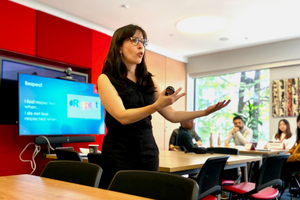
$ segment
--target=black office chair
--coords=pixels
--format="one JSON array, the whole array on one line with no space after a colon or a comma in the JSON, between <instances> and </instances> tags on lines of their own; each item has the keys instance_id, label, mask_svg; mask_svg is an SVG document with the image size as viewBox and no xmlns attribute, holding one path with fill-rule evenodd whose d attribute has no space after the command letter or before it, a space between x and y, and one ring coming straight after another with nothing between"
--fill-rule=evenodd
<instances>
[{"instance_id":1,"label":"black office chair","mask_svg":"<svg viewBox=\"0 0 300 200\"><path fill-rule=\"evenodd\" d=\"M283 179L284 181L282 189L281 194L282 195L287 187L290 186L290 190L291 198L292 200L292 196L296 195L296 197L299 193L300 184L299 180L300 168L300 162L286 162L284 167L283 174Z\"/></svg>"},{"instance_id":2,"label":"black office chair","mask_svg":"<svg viewBox=\"0 0 300 200\"><path fill-rule=\"evenodd\" d=\"M66 160L81 161L81 162L83 161L80 155L77 151L69 150L61 149L57 149L56 148L55 153L57 157L57 160Z\"/></svg>"},{"instance_id":3,"label":"black office chair","mask_svg":"<svg viewBox=\"0 0 300 200\"><path fill-rule=\"evenodd\" d=\"M94 187L98 188L99 182L103 171L101 167L95 164L82 162L78 161L61 161L57 160L59 161L52 161L48 163L42 172L40 176L42 177L54 179L69 182L85 185Z\"/></svg>"},{"instance_id":4,"label":"black office chair","mask_svg":"<svg viewBox=\"0 0 300 200\"><path fill-rule=\"evenodd\" d=\"M184 145L180 145L179 147L181 151L187 152L187 150L185 146Z\"/></svg>"},{"instance_id":5,"label":"black office chair","mask_svg":"<svg viewBox=\"0 0 300 200\"><path fill-rule=\"evenodd\" d=\"M223 190L230 192L230 200L232 197L232 193L237 194L238 198L247 199L274 199L278 197L279 193L278 189L282 187L282 179L281 181L282 175L283 167L289 155L271 155L264 159L263 163L259 171L258 177L255 183L253 182L243 182L238 184L232 185L223 186Z\"/></svg>"},{"instance_id":6,"label":"black office chair","mask_svg":"<svg viewBox=\"0 0 300 200\"><path fill-rule=\"evenodd\" d=\"M197 177L196 178L196 182L198 183L199 189L198 199L210 200L214 200L218 199L214 196L216 195L220 195L222 192L222 176L223 170L229 157L229 155L225 155L227 156L221 156L208 158L201 169Z\"/></svg>"},{"instance_id":7,"label":"black office chair","mask_svg":"<svg viewBox=\"0 0 300 200\"><path fill-rule=\"evenodd\" d=\"M130 194L149 198L153 199L166 200L194 200L198 199L198 185L194 180L185 178L178 175L167 173L151 171L133 170L126 170L122 171L119 171L114 177L107 190L110 190Z\"/></svg>"},{"instance_id":8,"label":"black office chair","mask_svg":"<svg viewBox=\"0 0 300 200\"><path fill-rule=\"evenodd\" d=\"M98 165L101 166L102 164L102 154L100 153L89 153L87 154L88 160L89 163L93 163Z\"/></svg>"},{"instance_id":9,"label":"black office chair","mask_svg":"<svg viewBox=\"0 0 300 200\"><path fill-rule=\"evenodd\" d=\"M236 169L228 169L223 172L222 183L222 185L230 185L235 184L241 181L241 176L239 172L239 168L234 168ZM234 148L220 147L210 147L206 149L213 152L213 153L224 154L235 155L239 155L239 150Z\"/></svg>"},{"instance_id":10,"label":"black office chair","mask_svg":"<svg viewBox=\"0 0 300 200\"><path fill-rule=\"evenodd\" d=\"M239 150L234 148L220 147L208 147L207 150L212 151L214 153L224 154L239 155Z\"/></svg>"}]
</instances>

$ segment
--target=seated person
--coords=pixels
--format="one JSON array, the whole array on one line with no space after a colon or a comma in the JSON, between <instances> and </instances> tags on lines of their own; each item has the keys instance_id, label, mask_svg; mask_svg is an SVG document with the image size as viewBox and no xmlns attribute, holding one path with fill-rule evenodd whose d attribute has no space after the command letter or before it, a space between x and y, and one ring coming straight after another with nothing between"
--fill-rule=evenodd
<instances>
[{"instance_id":1,"label":"seated person","mask_svg":"<svg viewBox=\"0 0 300 200\"><path fill-rule=\"evenodd\" d=\"M250 143L252 140L253 135L253 131L244 125L244 122L242 117L241 116L237 116L233 118L234 128L231 130L230 131L227 137L228 142L229 144L232 138L234 139L235 146L236 145L245 145L246 143Z\"/></svg>"},{"instance_id":2,"label":"seated person","mask_svg":"<svg viewBox=\"0 0 300 200\"><path fill-rule=\"evenodd\" d=\"M284 167L284 175L285 183L284 190L288 184L287 184L291 178L292 174L295 174L300 173L300 114L297 118L297 126L296 135L297 133L296 141L290 150L285 153L289 153L290 155L287 160ZM282 194L284 191L283 189Z\"/></svg>"},{"instance_id":3,"label":"seated person","mask_svg":"<svg viewBox=\"0 0 300 200\"><path fill-rule=\"evenodd\" d=\"M275 134L274 135L271 141L276 142L284 143L286 149L291 149L296 141L296 137L295 135L291 133L289 122L285 119L283 119L279 121L278 128L278 132Z\"/></svg>"},{"instance_id":4,"label":"seated person","mask_svg":"<svg viewBox=\"0 0 300 200\"><path fill-rule=\"evenodd\" d=\"M179 128L175 129L174 129L170 138L169 143L169 150L176 151L177 151L177 148L174 146L178 146L177 143L177 139ZM200 146L202 145L202 141L201 139L195 131L194 129L189 129L191 130L188 130L192 136L193 138L195 144L195 140L197 145ZM180 123L181 125L182 127L182 122Z\"/></svg>"},{"instance_id":5,"label":"seated person","mask_svg":"<svg viewBox=\"0 0 300 200\"><path fill-rule=\"evenodd\" d=\"M182 145L183 146L187 149L191 148L192 147L198 147L198 145L202 145L202 141L200 140L199 139L197 144L197 142L193 136L192 137L191 131L194 127L194 123L193 119L191 120L181 122L181 125L178 131L177 140L177 145L180 146Z\"/></svg>"},{"instance_id":6,"label":"seated person","mask_svg":"<svg viewBox=\"0 0 300 200\"><path fill-rule=\"evenodd\" d=\"M297 136L296 140L294 144L290 150L285 153L290 153L290 155L287 161L288 162L299 162L300 160L300 113L299 116L297 118L297 131L296 129ZM299 170L300 172L300 167Z\"/></svg>"}]
</instances>

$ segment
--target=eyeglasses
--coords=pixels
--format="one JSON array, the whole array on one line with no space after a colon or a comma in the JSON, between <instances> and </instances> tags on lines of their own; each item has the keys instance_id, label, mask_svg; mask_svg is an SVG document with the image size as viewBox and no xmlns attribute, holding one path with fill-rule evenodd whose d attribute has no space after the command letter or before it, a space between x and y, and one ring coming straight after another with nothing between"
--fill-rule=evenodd
<instances>
[{"instance_id":1,"label":"eyeglasses","mask_svg":"<svg viewBox=\"0 0 300 200\"><path fill-rule=\"evenodd\" d=\"M136 46L136 44L137 46L139 42L141 42L145 48L148 44L148 39L142 39L140 40L136 37L131 37L129 38L130 40L132 45Z\"/></svg>"}]
</instances>

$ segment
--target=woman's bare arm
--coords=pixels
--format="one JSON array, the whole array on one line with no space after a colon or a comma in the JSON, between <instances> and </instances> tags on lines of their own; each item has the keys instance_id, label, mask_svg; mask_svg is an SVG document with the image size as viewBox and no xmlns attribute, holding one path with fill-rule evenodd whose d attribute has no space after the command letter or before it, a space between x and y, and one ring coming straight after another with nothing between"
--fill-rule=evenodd
<instances>
[{"instance_id":1,"label":"woman's bare arm","mask_svg":"<svg viewBox=\"0 0 300 200\"><path fill-rule=\"evenodd\" d=\"M171 105L167 106L160 110L159 111L159 112L163 117L171 122L176 123L183 121L184 121L201 117L206 116L223 108L227 106L230 102L230 100L226 101L218 102L217 104L210 106L204 110L194 111L175 111ZM155 98L159 100L160 96L164 95L161 91L158 84L156 80L154 78L155 87L156 85L157 93L155 94ZM178 93L178 90L175 90L177 91L172 95L176 95L176 92Z\"/></svg>"},{"instance_id":2,"label":"woman's bare arm","mask_svg":"<svg viewBox=\"0 0 300 200\"><path fill-rule=\"evenodd\" d=\"M176 95L172 95L171 97L167 96L163 96L155 99L157 100L152 104L144 107L131 109L125 109L122 101L116 90L108 78L105 74L101 74L98 79L97 83L99 96L104 107L112 116L122 124L130 124L138 121L165 107L170 105L185 94L178 94L179 90Z\"/></svg>"}]
</instances>

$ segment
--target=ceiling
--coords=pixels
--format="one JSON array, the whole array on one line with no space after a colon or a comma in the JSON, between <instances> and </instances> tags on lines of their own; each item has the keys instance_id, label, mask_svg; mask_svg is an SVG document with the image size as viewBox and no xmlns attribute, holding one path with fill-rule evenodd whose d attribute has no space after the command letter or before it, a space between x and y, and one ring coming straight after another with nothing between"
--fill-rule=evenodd
<instances>
[{"instance_id":1,"label":"ceiling","mask_svg":"<svg viewBox=\"0 0 300 200\"><path fill-rule=\"evenodd\" d=\"M300 37L300 28L299 24L300 14L299 10L300 6L300 0L138 0L31 0L11 0L13 1L69 20L103 32L110 35L119 27L129 24L136 24L140 26L147 32L150 45L148 49L157 52L161 51L167 53L180 56L184 59L193 56L232 49L296 38ZM211 33L201 34L187 34L179 31L174 27L178 21L185 18L195 16L213 16L222 17L228 21L228 25L222 30ZM121 6L125 4L130 6L126 9ZM225 41L221 41L220 38L229 38Z\"/></svg>"}]
</instances>

